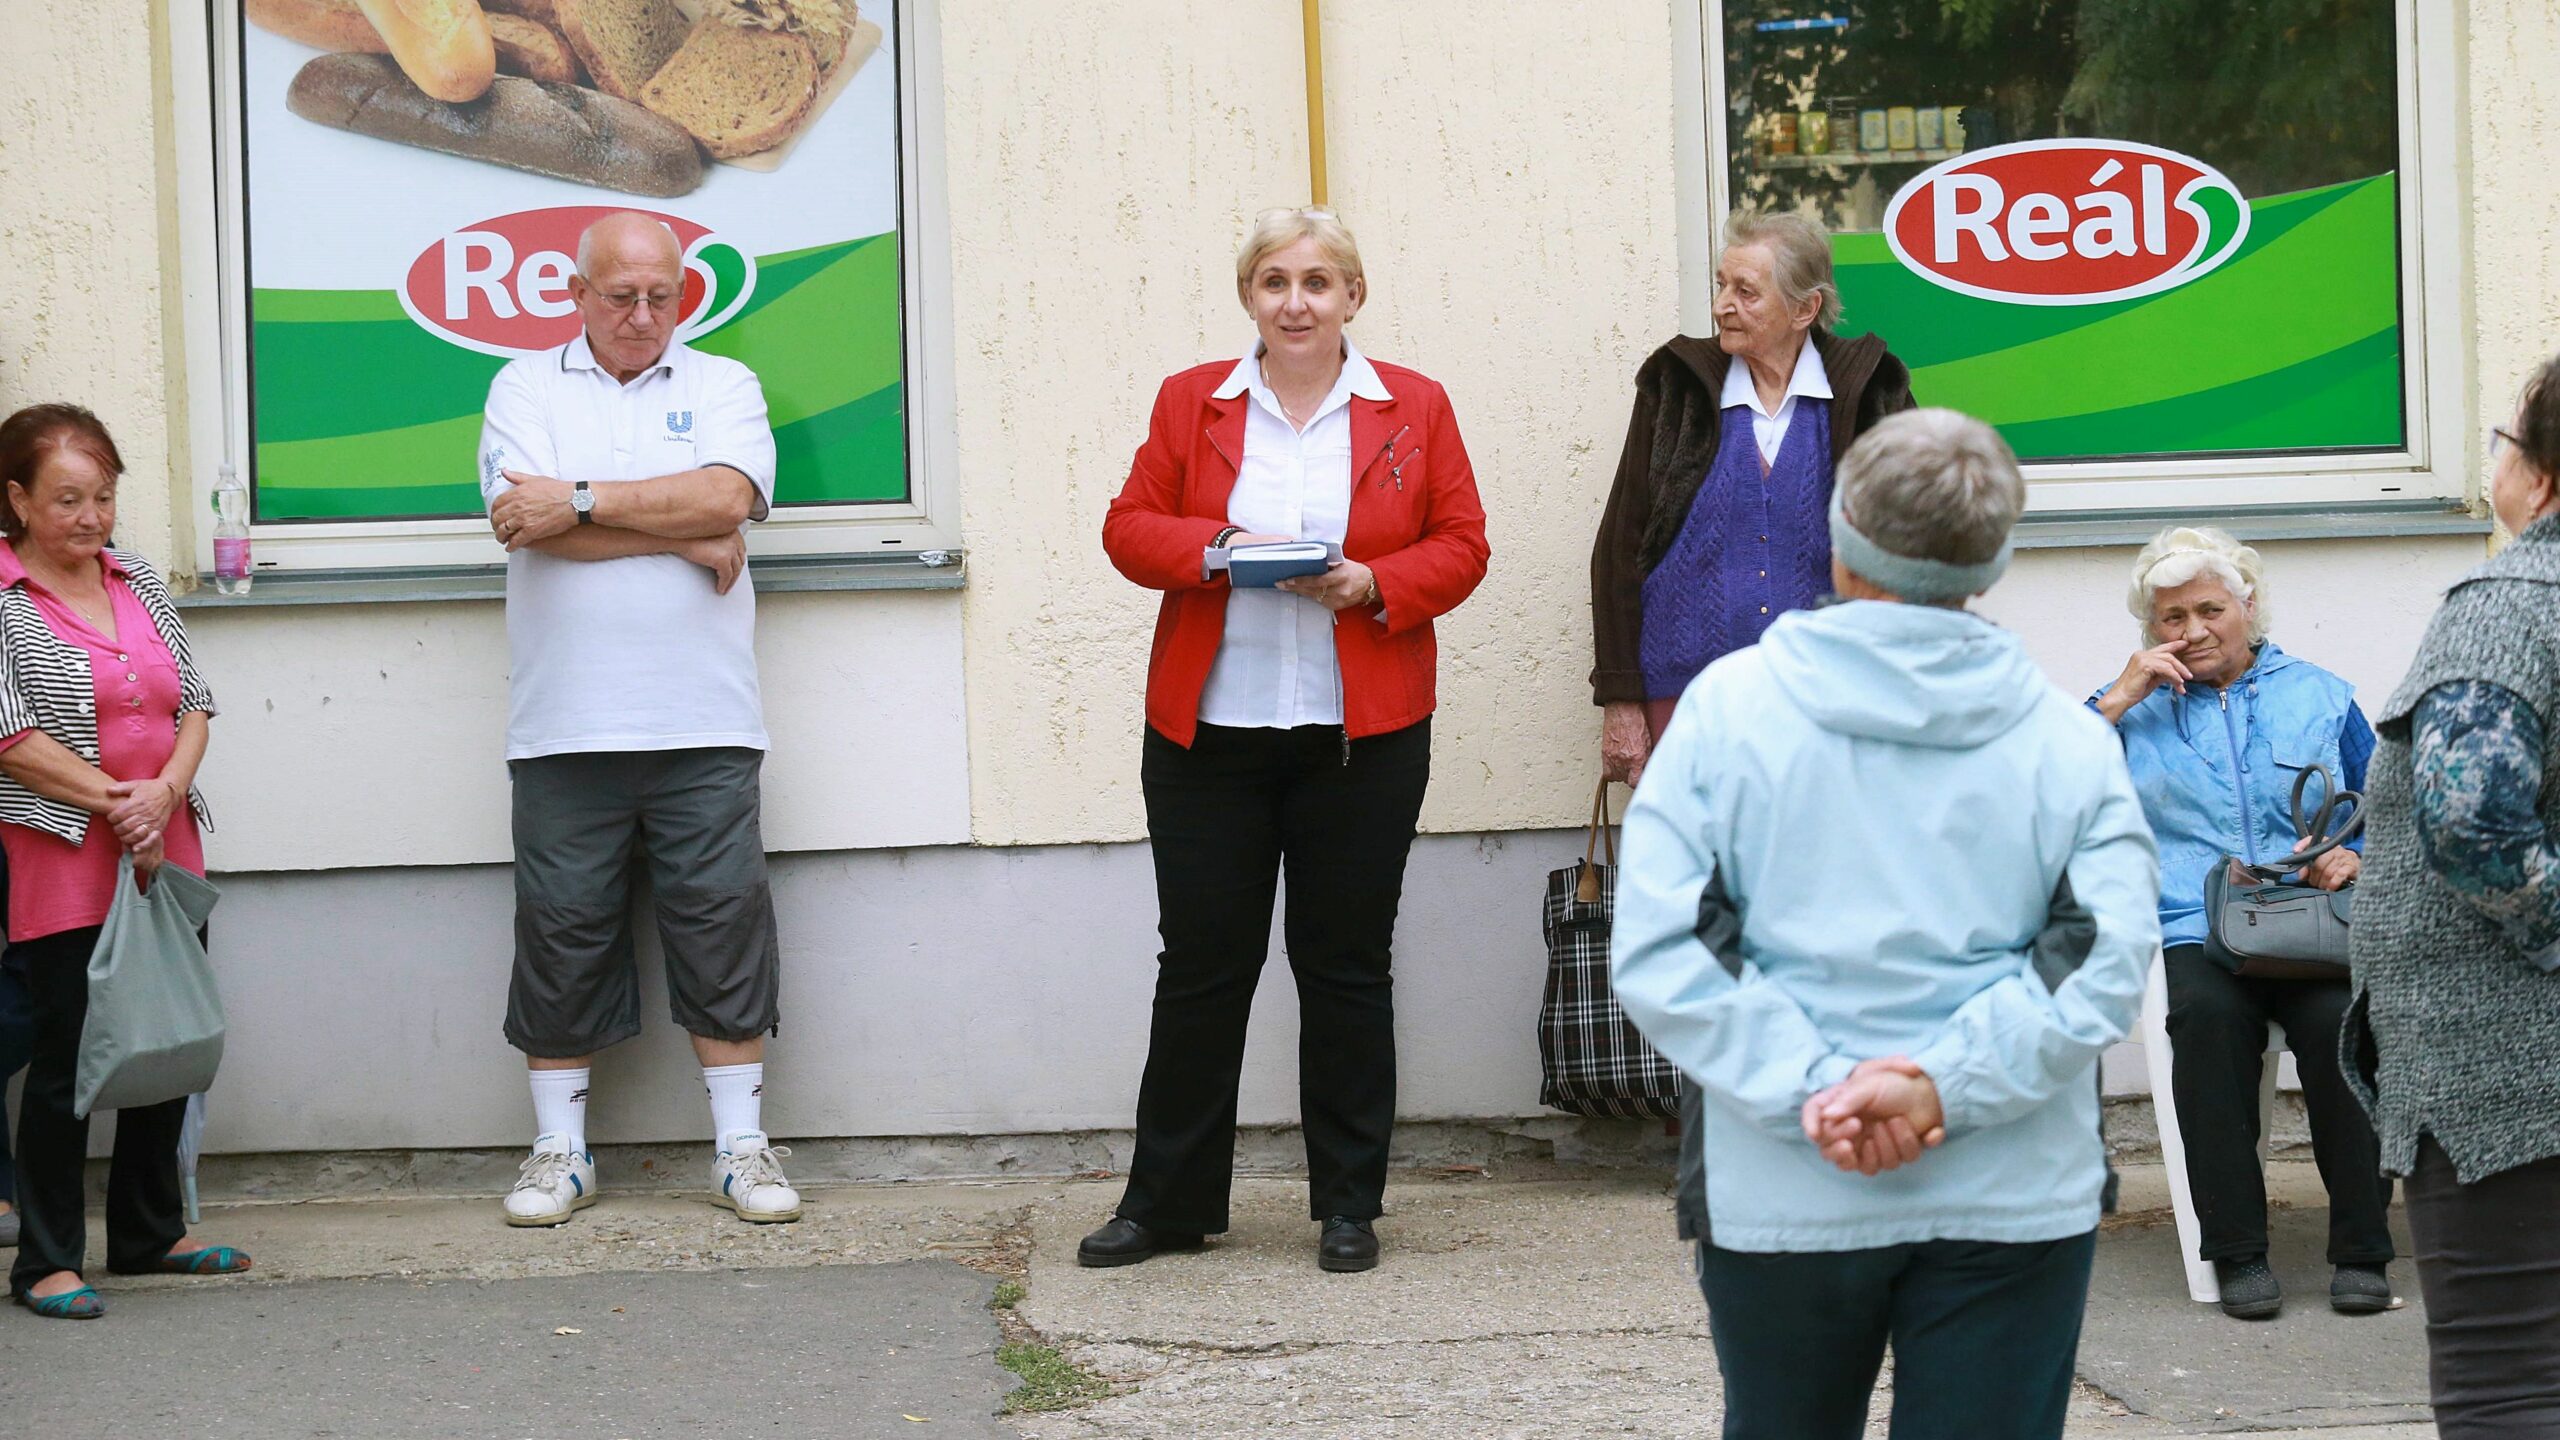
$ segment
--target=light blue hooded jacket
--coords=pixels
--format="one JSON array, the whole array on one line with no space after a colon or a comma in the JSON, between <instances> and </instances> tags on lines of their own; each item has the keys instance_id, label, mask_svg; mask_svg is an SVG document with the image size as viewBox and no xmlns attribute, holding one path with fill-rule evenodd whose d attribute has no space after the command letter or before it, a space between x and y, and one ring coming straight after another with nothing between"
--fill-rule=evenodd
<instances>
[{"instance_id":1,"label":"light blue hooded jacket","mask_svg":"<svg viewBox=\"0 0 2560 1440\"><path fill-rule=\"evenodd\" d=\"M1852 602L1783 616L1757 646L1717 660L1685 692L1626 817L1611 961L1616 994L1635 1023L1688 1077L1680 1207L1683 1235L1737 1251L1835 1251L1946 1239L2026 1243L2066 1238L2096 1227L2103 1174L2092 1071L2102 1051L2128 1031L2158 945L2158 873L2152 837L2110 728L2044 680L2014 636L1967 612L1885 602ZM1949 1137L1914 1163L1873 1178L1836 1170L1802 1134L1801 1107L1865 1058L1907 1055L1938 1085Z\"/></svg>"}]
</instances>

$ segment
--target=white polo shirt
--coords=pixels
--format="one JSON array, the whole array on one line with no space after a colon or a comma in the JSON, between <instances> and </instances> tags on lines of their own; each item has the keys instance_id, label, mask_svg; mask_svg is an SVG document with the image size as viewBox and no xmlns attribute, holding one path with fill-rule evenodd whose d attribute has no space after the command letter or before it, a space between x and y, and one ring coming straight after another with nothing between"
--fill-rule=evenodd
<instances>
[{"instance_id":1,"label":"white polo shirt","mask_svg":"<svg viewBox=\"0 0 2560 1440\"><path fill-rule=\"evenodd\" d=\"M524 549L510 556L507 595L511 707L506 753L509 760L565 753L723 747L767 748L753 648L755 604L749 576L718 596L710 571L670 554L575 562ZM478 456L484 503L513 487L503 469L573 482L651 479L719 463L741 471L757 488L759 519L771 506L776 448L759 382L745 365L672 343L657 365L624 385L598 365L583 334L564 346L510 362L492 382Z\"/></svg>"}]
</instances>

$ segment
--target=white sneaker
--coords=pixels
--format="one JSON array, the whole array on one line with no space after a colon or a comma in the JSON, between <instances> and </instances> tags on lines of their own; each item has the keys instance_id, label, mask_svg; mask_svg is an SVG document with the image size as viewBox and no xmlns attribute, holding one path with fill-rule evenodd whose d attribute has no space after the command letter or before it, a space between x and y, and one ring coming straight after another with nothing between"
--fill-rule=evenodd
<instances>
[{"instance_id":1,"label":"white sneaker","mask_svg":"<svg viewBox=\"0 0 2560 1440\"><path fill-rule=\"evenodd\" d=\"M756 1223L794 1222L801 1217L800 1199L783 1174L779 1161L791 1153L787 1147L772 1147L761 1133L736 1136L738 1149L717 1152L713 1166L714 1202L732 1210L743 1220Z\"/></svg>"},{"instance_id":2,"label":"white sneaker","mask_svg":"<svg viewBox=\"0 0 2560 1440\"><path fill-rule=\"evenodd\" d=\"M536 1149L522 1165L519 1179L503 1201L506 1224L521 1227L553 1226L566 1222L574 1212L592 1204L598 1198L592 1153Z\"/></svg>"}]
</instances>

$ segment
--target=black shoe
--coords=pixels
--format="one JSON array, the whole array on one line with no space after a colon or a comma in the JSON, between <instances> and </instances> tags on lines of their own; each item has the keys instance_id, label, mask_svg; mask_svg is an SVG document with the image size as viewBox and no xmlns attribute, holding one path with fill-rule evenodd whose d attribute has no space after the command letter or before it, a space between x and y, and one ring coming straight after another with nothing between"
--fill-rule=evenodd
<instances>
[{"instance_id":1,"label":"black shoe","mask_svg":"<svg viewBox=\"0 0 2560 1440\"><path fill-rule=\"evenodd\" d=\"M1318 1263L1323 1271L1339 1273L1360 1272L1375 1268L1378 1263L1380 1247L1371 1222L1336 1216L1324 1221L1319 1244Z\"/></svg>"},{"instance_id":2,"label":"black shoe","mask_svg":"<svg viewBox=\"0 0 2560 1440\"><path fill-rule=\"evenodd\" d=\"M2106 1169L2101 1198L2102 1215L2112 1215L2117 1213L2119 1208L2121 1176L2110 1164Z\"/></svg>"},{"instance_id":3,"label":"black shoe","mask_svg":"<svg viewBox=\"0 0 2560 1440\"><path fill-rule=\"evenodd\" d=\"M2281 1308L2282 1298L2278 1280L2262 1255L2239 1260L2219 1260L2214 1263L2220 1290L2220 1307L2230 1317L2245 1319L2260 1319L2274 1317Z\"/></svg>"},{"instance_id":4,"label":"black shoe","mask_svg":"<svg viewBox=\"0 0 2560 1440\"><path fill-rule=\"evenodd\" d=\"M2388 1310L2392 1303L2392 1291L2384 1265L2339 1265L2335 1269L2330 1290L2331 1309L2344 1314L2372 1314Z\"/></svg>"},{"instance_id":5,"label":"black shoe","mask_svg":"<svg viewBox=\"0 0 2560 1440\"><path fill-rule=\"evenodd\" d=\"M1078 1265L1089 1267L1112 1267L1139 1263L1160 1252L1197 1250L1203 1245L1203 1235L1157 1231L1115 1214L1105 1225L1090 1233L1080 1242L1077 1254Z\"/></svg>"}]
</instances>

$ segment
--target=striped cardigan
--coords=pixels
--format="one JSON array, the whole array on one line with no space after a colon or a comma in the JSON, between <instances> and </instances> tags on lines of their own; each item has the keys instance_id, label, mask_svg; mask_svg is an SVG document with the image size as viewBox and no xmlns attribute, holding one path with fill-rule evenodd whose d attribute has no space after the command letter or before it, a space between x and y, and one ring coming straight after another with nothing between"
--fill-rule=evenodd
<instances>
[{"instance_id":1,"label":"striped cardigan","mask_svg":"<svg viewBox=\"0 0 2560 1440\"><path fill-rule=\"evenodd\" d=\"M0 738L36 728L94 766L100 762L94 680L85 651L54 634L28 589L29 580L13 549L0 544ZM179 713L218 713L211 693L195 665L183 626L163 579L138 554L108 549L101 558L124 578L149 615L178 668L181 687ZM0 774L0 823L24 825L77 845L85 840L91 816L77 805L41 797L12 778ZM203 829L213 828L202 793L190 788L189 803Z\"/></svg>"}]
</instances>

